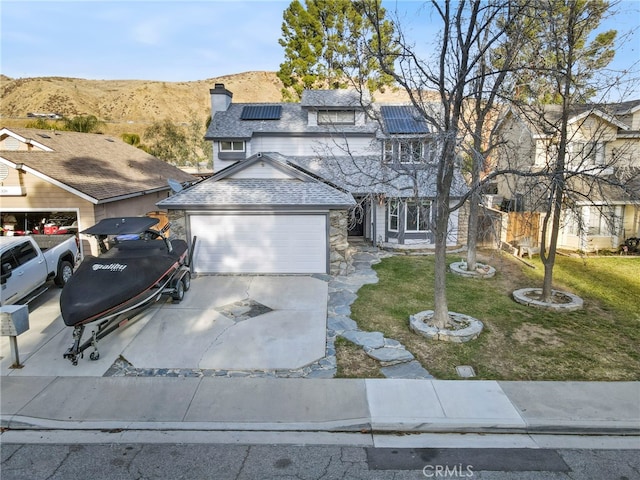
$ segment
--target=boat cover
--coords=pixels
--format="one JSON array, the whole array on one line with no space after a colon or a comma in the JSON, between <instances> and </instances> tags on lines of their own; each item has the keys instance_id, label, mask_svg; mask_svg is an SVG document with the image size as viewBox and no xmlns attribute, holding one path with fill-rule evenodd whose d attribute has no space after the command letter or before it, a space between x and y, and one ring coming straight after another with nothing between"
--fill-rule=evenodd
<instances>
[{"instance_id":1,"label":"boat cover","mask_svg":"<svg viewBox=\"0 0 640 480\"><path fill-rule=\"evenodd\" d=\"M112 235L125 235L142 233L149 229L159 222L159 218L143 217L119 217L117 218L109 218L101 220L100 222L89 228L79 233L103 236Z\"/></svg>"},{"instance_id":2,"label":"boat cover","mask_svg":"<svg viewBox=\"0 0 640 480\"><path fill-rule=\"evenodd\" d=\"M63 319L67 327L90 322L125 310L131 306L152 298L159 293L154 287L160 286L170 278L184 263L188 246L184 240L172 240L172 252L168 251L164 240L131 240L121 242L99 257L86 257L61 291L60 304Z\"/></svg>"}]
</instances>

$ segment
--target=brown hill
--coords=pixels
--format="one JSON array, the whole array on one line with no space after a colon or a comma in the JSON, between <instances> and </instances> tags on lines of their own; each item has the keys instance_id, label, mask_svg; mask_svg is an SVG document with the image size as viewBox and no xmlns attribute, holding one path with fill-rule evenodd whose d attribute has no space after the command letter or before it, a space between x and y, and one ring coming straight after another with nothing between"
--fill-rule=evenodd
<instances>
[{"instance_id":1,"label":"brown hill","mask_svg":"<svg viewBox=\"0 0 640 480\"><path fill-rule=\"evenodd\" d=\"M234 95L233 102L277 102L281 100L282 85L275 72L252 71L203 80L188 82L173 82L130 80L92 80L56 77L44 77L13 79L0 74L0 93L2 100L0 107L0 126L23 126L33 119L27 117L27 113L55 113L68 117L80 115L93 115L106 122L105 133L140 133L153 121L169 118L175 123L188 122L193 111L199 118L206 118L210 111L209 89L216 83L223 83ZM404 101L405 96L398 92L388 91L384 94L377 94L375 99L385 101Z\"/></svg>"},{"instance_id":2,"label":"brown hill","mask_svg":"<svg viewBox=\"0 0 640 480\"><path fill-rule=\"evenodd\" d=\"M234 101L244 102L275 101L280 99L281 84L273 72L246 72L206 80L187 82L173 82L130 80L94 80L54 77L45 77L13 79L3 76L0 80L0 91L3 99L0 109L0 115L4 118L25 118L29 112L56 113L66 116L72 116L90 114L108 122L146 121L151 122L158 119L169 118L176 122L187 121L191 112L206 114L210 107L209 89L216 83L224 83L234 94Z\"/></svg>"}]
</instances>

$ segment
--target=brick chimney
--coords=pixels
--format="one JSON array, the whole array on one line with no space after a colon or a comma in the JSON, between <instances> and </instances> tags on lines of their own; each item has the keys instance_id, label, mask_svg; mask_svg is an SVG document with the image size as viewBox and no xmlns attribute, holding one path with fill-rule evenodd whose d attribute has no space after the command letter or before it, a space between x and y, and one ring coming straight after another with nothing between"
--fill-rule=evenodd
<instances>
[{"instance_id":1,"label":"brick chimney","mask_svg":"<svg viewBox=\"0 0 640 480\"><path fill-rule=\"evenodd\" d=\"M213 118L216 112L221 111L226 111L231 103L233 94L225 88L224 84L220 83L216 83L214 88L210 89L211 101L211 117Z\"/></svg>"}]
</instances>

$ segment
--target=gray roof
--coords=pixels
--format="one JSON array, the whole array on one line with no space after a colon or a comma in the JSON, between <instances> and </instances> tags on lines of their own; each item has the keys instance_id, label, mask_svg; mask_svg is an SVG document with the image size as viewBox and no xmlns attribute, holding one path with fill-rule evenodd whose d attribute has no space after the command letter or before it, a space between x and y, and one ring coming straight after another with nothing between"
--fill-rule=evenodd
<instances>
[{"instance_id":1,"label":"gray roof","mask_svg":"<svg viewBox=\"0 0 640 480\"><path fill-rule=\"evenodd\" d=\"M380 156L358 157L325 157L321 158L316 156L302 157L285 157L281 155L272 153L268 155L297 166L312 174L316 175L356 196L372 193L385 195L389 197L415 197L434 198L437 194L437 186L436 182L438 165L434 163L410 165L399 165L381 164ZM455 171L450 195L455 198L463 195L469 190L460 172Z\"/></svg>"},{"instance_id":2,"label":"gray roof","mask_svg":"<svg viewBox=\"0 0 640 480\"><path fill-rule=\"evenodd\" d=\"M585 114L592 114L603 118L608 121L612 121L618 127L619 133L627 133L631 131L632 123L632 118L629 112L634 108L640 105L640 100L635 100L621 103L603 104L583 104L570 106L568 110L570 120ZM550 135L555 134L562 118L562 106L553 104L551 105L546 105L542 108L530 106L521 106L517 109L509 109L506 114L512 114L519 118L527 124L533 133Z\"/></svg>"},{"instance_id":3,"label":"gray roof","mask_svg":"<svg viewBox=\"0 0 640 480\"><path fill-rule=\"evenodd\" d=\"M168 180L172 179L182 183L198 180L178 168L116 138L108 135L11 127L5 130L49 148L51 152L34 148L29 151L0 151L0 157L16 164L22 164L42 174L94 199L99 203L120 197L161 190L169 190Z\"/></svg>"},{"instance_id":4,"label":"gray roof","mask_svg":"<svg viewBox=\"0 0 640 480\"><path fill-rule=\"evenodd\" d=\"M331 108L335 109L347 107L355 108L362 107L362 105L369 105L371 102L370 94L362 92L362 96L357 90L349 89L331 89L329 90L304 90L302 94L300 105L303 107L312 107L324 109Z\"/></svg>"},{"instance_id":5,"label":"gray roof","mask_svg":"<svg viewBox=\"0 0 640 480\"><path fill-rule=\"evenodd\" d=\"M307 110L333 107L337 109L346 108L363 109L360 94L354 90L304 90L301 103L261 103L230 104L227 110L215 112L205 138L212 140L250 139L260 136L276 135L283 136L343 135L347 138L359 136L382 140L396 134L400 138L429 137L429 130L424 122L417 121L417 109L404 105L384 105L383 112L377 110L383 105L371 104L368 113L378 116L382 113L383 122L369 119L364 125L325 125L309 126ZM278 153L264 153L284 165L295 165L303 171L354 195L379 194L400 197L411 197L418 196L432 198L436 196L437 164L399 165L382 164L380 152L374 155L354 157L285 156ZM257 107L260 112L279 112L279 118L267 119L242 119L242 114L246 106ZM460 197L468 190L460 172L456 172L451 192L453 197ZM367 95L363 102L371 101Z\"/></svg>"},{"instance_id":6,"label":"gray roof","mask_svg":"<svg viewBox=\"0 0 640 480\"><path fill-rule=\"evenodd\" d=\"M208 128L205 138L210 140L231 139L249 139L255 134L301 135L299 134L335 134L337 127L329 125L308 126L308 112L297 103L279 103L273 104L237 103L230 105L226 111L216 112ZM281 115L279 119L267 120L242 120L241 118L244 107L258 105L281 107ZM366 135L373 135L379 126L374 122L368 122L364 125L340 125L340 132L355 135L361 134Z\"/></svg>"},{"instance_id":7,"label":"gray roof","mask_svg":"<svg viewBox=\"0 0 640 480\"><path fill-rule=\"evenodd\" d=\"M261 157L253 156L220 172L213 177L180 192L157 203L159 207L171 209L186 208L230 209L245 208L251 209L293 208L316 209L336 209L347 208L356 205L352 195L324 183L298 169L294 169L271 154L262 154ZM281 170L292 170L293 176L289 178L234 178L228 175L254 163L258 157L262 161L271 162Z\"/></svg>"}]
</instances>

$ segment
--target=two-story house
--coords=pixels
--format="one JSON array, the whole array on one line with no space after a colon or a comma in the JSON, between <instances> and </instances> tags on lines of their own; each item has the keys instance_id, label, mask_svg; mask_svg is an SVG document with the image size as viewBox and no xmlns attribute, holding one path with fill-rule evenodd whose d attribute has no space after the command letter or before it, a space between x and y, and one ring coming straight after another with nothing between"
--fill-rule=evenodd
<instances>
[{"instance_id":1,"label":"two-story house","mask_svg":"<svg viewBox=\"0 0 640 480\"><path fill-rule=\"evenodd\" d=\"M626 239L640 236L640 182L637 177L640 170L640 99L616 104L596 105L580 105L572 109L568 125L567 153L563 175L566 193L558 247L574 250L589 251L618 248ZM547 106L544 111L526 110L508 112L500 123L500 130L505 140L505 148L497 168L513 168L531 176L504 176L498 183L498 198L504 198L502 205L517 211L544 211L544 204L548 201L550 177L536 174L550 171L554 167L557 156L558 128L561 113L558 106Z\"/></svg>"},{"instance_id":2,"label":"two-story house","mask_svg":"<svg viewBox=\"0 0 640 480\"><path fill-rule=\"evenodd\" d=\"M173 225L182 224L187 236L198 236L194 262L195 271L230 273L336 273L345 267L349 249L348 239L357 237L377 245L433 244L431 200L435 197L438 147L435 137L413 108L405 105L380 105L352 90L305 90L300 103L233 103L232 94L220 83L211 90L211 121L205 137L213 143L214 174L210 179L158 203L160 207L169 210ZM458 244L458 214L451 215L449 243ZM461 176L456 176L453 199L465 189Z\"/></svg>"}]
</instances>

